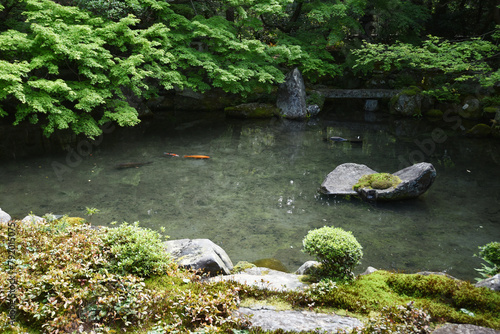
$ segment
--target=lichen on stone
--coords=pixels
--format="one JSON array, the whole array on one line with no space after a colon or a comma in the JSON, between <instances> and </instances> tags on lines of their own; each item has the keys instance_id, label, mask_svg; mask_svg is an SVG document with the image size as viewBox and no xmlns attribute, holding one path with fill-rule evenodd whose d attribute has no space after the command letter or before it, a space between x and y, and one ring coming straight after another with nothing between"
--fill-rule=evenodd
<instances>
[{"instance_id":1,"label":"lichen on stone","mask_svg":"<svg viewBox=\"0 0 500 334\"><path fill-rule=\"evenodd\" d=\"M375 173L371 174L363 175L353 187L353 190L358 191L356 190L366 188L373 189L377 189L381 190L386 189L396 186L403 181L399 177L389 173Z\"/></svg>"}]
</instances>

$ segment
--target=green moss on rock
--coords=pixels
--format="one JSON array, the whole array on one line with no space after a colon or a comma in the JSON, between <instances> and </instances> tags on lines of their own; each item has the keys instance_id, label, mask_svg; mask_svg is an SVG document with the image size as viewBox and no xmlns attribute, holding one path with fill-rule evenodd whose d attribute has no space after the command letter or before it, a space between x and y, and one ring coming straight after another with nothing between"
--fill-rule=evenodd
<instances>
[{"instance_id":1,"label":"green moss on rock","mask_svg":"<svg viewBox=\"0 0 500 334\"><path fill-rule=\"evenodd\" d=\"M483 108L483 112L487 114L495 114L500 110L499 107L493 106L495 107L487 107Z\"/></svg>"},{"instance_id":2,"label":"green moss on rock","mask_svg":"<svg viewBox=\"0 0 500 334\"><path fill-rule=\"evenodd\" d=\"M439 118L443 117L443 111L442 111L438 109L430 109L424 114L428 117L433 118Z\"/></svg>"},{"instance_id":3,"label":"green moss on rock","mask_svg":"<svg viewBox=\"0 0 500 334\"><path fill-rule=\"evenodd\" d=\"M353 190L358 191L356 190L366 188L373 189L377 189L381 190L386 189L396 186L403 181L397 176L387 173L375 173L373 174L363 175L353 187Z\"/></svg>"},{"instance_id":4,"label":"green moss on rock","mask_svg":"<svg viewBox=\"0 0 500 334\"><path fill-rule=\"evenodd\" d=\"M256 265L246 261L240 261L233 267L232 272L233 273L238 273L243 271L247 269L256 267Z\"/></svg>"},{"instance_id":5,"label":"green moss on rock","mask_svg":"<svg viewBox=\"0 0 500 334\"><path fill-rule=\"evenodd\" d=\"M477 124L471 128L471 129L466 132L466 135L474 137L485 137L490 135L491 133L491 127L486 124L480 123L481 124Z\"/></svg>"}]
</instances>

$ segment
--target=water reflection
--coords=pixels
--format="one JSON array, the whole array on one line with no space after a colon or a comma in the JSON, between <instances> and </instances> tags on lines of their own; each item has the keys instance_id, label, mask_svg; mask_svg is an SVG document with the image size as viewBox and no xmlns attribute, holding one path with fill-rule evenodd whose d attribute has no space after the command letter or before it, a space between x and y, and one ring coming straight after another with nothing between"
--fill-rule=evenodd
<instances>
[{"instance_id":1,"label":"water reflection","mask_svg":"<svg viewBox=\"0 0 500 334\"><path fill-rule=\"evenodd\" d=\"M21 217L31 211L40 215L49 212L85 216L85 207L96 207L102 211L91 219L94 223L106 225L113 221L140 221L142 225L159 230L162 226L171 238L209 238L224 248L235 263L240 260L277 259L292 271L310 258L301 252L302 240L310 229L333 225L352 231L364 248L365 256L358 272L368 266L412 272L420 270L446 271L461 278L470 279L476 276L474 268L480 266L478 259L472 257L478 247L499 238L499 210L500 191L498 174L499 156L496 140L473 140L456 136L438 144L426 159L437 168L438 178L428 193L415 201L370 204L355 198L327 197L316 192L325 176L338 165L347 162L363 163L378 171L393 172L400 169L400 156L407 158L418 148L414 138L422 140L435 126L413 121L365 121L362 114L357 117L323 119L307 123L272 120L245 121L224 119L218 114L174 115L166 114L132 129L117 129L105 135L101 143L66 172L63 180L58 180L52 167L53 161L65 163L66 154L2 162L0 182L1 208L13 215ZM210 160L194 160L164 156L163 152L210 155ZM113 168L116 164L130 161L152 161L151 165L121 170ZM362 145L348 142L324 141L331 136L362 139Z\"/></svg>"}]
</instances>

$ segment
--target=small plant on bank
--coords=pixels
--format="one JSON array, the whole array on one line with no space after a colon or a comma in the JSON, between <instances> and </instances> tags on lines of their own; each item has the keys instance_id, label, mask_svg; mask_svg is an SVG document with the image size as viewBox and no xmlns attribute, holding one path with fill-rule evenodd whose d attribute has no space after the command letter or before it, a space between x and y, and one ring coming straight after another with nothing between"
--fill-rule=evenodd
<instances>
[{"instance_id":1,"label":"small plant on bank","mask_svg":"<svg viewBox=\"0 0 500 334\"><path fill-rule=\"evenodd\" d=\"M488 264L482 264L483 267L475 270L481 274L482 278L475 278L479 281L483 279L488 278L500 273L500 242L492 242L479 247L480 251L478 256Z\"/></svg>"},{"instance_id":2,"label":"small plant on bank","mask_svg":"<svg viewBox=\"0 0 500 334\"><path fill-rule=\"evenodd\" d=\"M321 264L317 271L317 276L331 278L337 281L346 281L351 280L354 276L352 270L360 261L363 255L362 247L358 242L351 232L338 228L325 226L325 227L309 231L303 241L304 251L310 255L314 256Z\"/></svg>"},{"instance_id":3,"label":"small plant on bank","mask_svg":"<svg viewBox=\"0 0 500 334\"><path fill-rule=\"evenodd\" d=\"M93 208L86 207L86 215L90 216L89 221L91 220L93 215L97 214L101 211L99 209L92 207Z\"/></svg>"}]
</instances>

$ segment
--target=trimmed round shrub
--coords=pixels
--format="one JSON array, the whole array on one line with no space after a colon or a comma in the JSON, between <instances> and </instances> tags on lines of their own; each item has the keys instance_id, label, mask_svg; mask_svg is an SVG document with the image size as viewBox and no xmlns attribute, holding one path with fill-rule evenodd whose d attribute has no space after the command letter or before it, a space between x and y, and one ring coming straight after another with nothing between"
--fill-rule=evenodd
<instances>
[{"instance_id":1,"label":"trimmed round shrub","mask_svg":"<svg viewBox=\"0 0 500 334\"><path fill-rule=\"evenodd\" d=\"M346 231L341 228L337 228L325 226L324 227L309 231L303 241L304 251L310 255L314 256L322 264L318 274L324 276L340 281L353 279L354 275L352 271L355 266L360 263L363 254L362 247L350 231Z\"/></svg>"}]
</instances>

